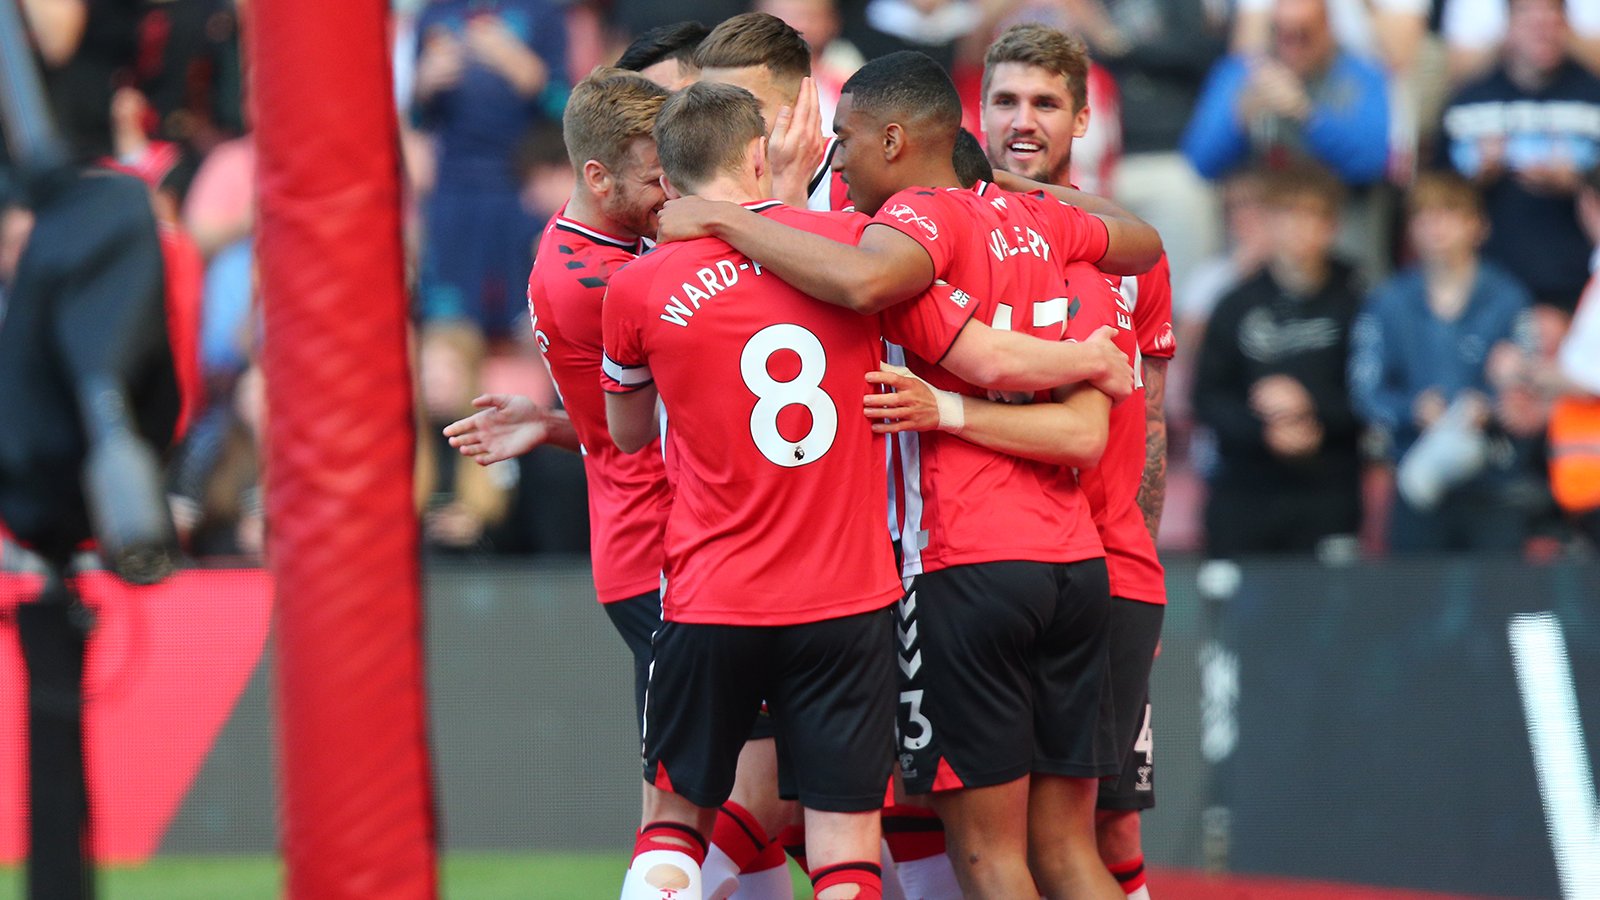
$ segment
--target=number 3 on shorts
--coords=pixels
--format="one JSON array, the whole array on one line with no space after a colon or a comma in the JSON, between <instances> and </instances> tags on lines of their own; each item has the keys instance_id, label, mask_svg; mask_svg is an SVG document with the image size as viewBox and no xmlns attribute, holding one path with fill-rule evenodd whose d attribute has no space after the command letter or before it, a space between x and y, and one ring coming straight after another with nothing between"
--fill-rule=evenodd
<instances>
[{"instance_id":1,"label":"number 3 on shorts","mask_svg":"<svg viewBox=\"0 0 1600 900\"><path fill-rule=\"evenodd\" d=\"M815 462L829 450L837 434L838 414L832 399L820 386L827 369L826 352L820 340L809 330L790 322L766 327L751 337L741 353L740 365L742 377L747 387L757 398L750 420L751 436L758 450L771 462L782 467L799 467ZM796 404L804 406L810 414L810 431L792 441L780 434L777 417L784 408ZM798 354L800 361L800 371L791 381L776 381L769 373L768 364L773 354L785 350Z\"/></svg>"}]
</instances>

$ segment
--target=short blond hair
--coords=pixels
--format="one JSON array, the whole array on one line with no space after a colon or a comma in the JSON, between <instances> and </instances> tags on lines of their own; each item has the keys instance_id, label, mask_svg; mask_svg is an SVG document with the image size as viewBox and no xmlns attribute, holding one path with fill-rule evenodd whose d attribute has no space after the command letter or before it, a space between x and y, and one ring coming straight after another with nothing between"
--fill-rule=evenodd
<instances>
[{"instance_id":1,"label":"short blond hair","mask_svg":"<svg viewBox=\"0 0 1600 900\"><path fill-rule=\"evenodd\" d=\"M986 103L993 69L1001 63L1017 63L1041 68L1063 77L1075 107L1074 112L1087 106L1087 80L1090 61L1086 45L1082 39L1059 30L1037 23L1025 23L1011 26L991 44L985 55L982 93Z\"/></svg>"},{"instance_id":2,"label":"short blond hair","mask_svg":"<svg viewBox=\"0 0 1600 900\"><path fill-rule=\"evenodd\" d=\"M603 66L595 70L572 90L562 118L563 138L569 159L575 170L581 170L585 162L592 159L612 170L619 168L631 143L638 138L650 138L659 111L669 95L668 91L634 72Z\"/></svg>"}]
</instances>

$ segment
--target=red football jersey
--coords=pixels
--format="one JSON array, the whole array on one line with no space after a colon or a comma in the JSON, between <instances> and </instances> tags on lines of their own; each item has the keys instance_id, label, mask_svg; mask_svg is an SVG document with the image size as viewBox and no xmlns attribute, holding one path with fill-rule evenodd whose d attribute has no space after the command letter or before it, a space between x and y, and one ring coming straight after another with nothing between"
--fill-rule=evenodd
<instances>
[{"instance_id":1,"label":"red football jersey","mask_svg":"<svg viewBox=\"0 0 1600 900\"><path fill-rule=\"evenodd\" d=\"M1150 271L1134 276L1106 276L1120 291L1132 312L1134 330L1138 334L1141 357L1171 359L1175 354L1176 346L1172 320L1172 299L1168 259L1164 253Z\"/></svg>"},{"instance_id":2,"label":"red football jersey","mask_svg":"<svg viewBox=\"0 0 1600 900\"><path fill-rule=\"evenodd\" d=\"M878 319L819 303L717 239L665 244L616 273L604 307L605 390L624 393L654 381L669 417L667 442L677 461L674 499L667 527L665 620L732 625L786 625L825 620L883 608L901 594L883 527L887 515L883 443L860 412L866 374L881 363ZM842 241L852 241L860 226L847 215L799 211L768 200L747 207L779 221Z\"/></svg>"},{"instance_id":3,"label":"red football jersey","mask_svg":"<svg viewBox=\"0 0 1600 900\"><path fill-rule=\"evenodd\" d=\"M611 441L606 422L604 396L599 388L603 350L601 313L606 284L617 269L638 256L639 242L608 235L566 217L564 208L544 229L530 277L528 295L535 339L583 446L591 535L591 558L597 595L601 603L610 603L659 589L662 569L662 538L671 498L659 444L637 454L622 454Z\"/></svg>"},{"instance_id":4,"label":"red football jersey","mask_svg":"<svg viewBox=\"0 0 1600 900\"><path fill-rule=\"evenodd\" d=\"M1105 276L1099 281L1104 289L1084 292L1084 301L1110 309L1118 330L1115 342L1126 354L1135 371L1135 393L1111 410L1107 444L1098 467L1079 471L1079 481L1105 549L1112 596L1158 604L1166 603L1163 570L1137 501L1146 457L1145 393L1140 371L1141 340L1131 294L1138 290L1135 279ZM1068 275L1081 285L1088 281L1073 266ZM1137 285L1146 284L1148 273L1137 277Z\"/></svg>"},{"instance_id":5,"label":"red football jersey","mask_svg":"<svg viewBox=\"0 0 1600 900\"><path fill-rule=\"evenodd\" d=\"M981 183L972 190L912 188L890 197L874 220L911 236L929 252L937 279L965 292L975 315L995 328L1020 330L1048 339L1076 339L1111 321L1109 310L1071 302L1074 285L1063 286L1064 266L1072 260L1099 261L1107 247L1107 232L1099 220L1058 202L1009 193ZM956 565L1005 560L1070 562L1104 555L1099 538L1071 469L995 452L941 432L901 435L903 573L908 576ZM906 364L921 377L940 388L975 396L987 395L907 348Z\"/></svg>"}]
</instances>

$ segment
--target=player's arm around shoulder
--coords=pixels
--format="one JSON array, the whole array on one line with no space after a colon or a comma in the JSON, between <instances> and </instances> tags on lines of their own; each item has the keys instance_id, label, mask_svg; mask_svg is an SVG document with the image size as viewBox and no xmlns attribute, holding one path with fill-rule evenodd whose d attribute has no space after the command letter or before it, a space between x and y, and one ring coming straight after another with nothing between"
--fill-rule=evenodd
<instances>
[{"instance_id":1,"label":"player's arm around shoulder","mask_svg":"<svg viewBox=\"0 0 1600 900\"><path fill-rule=\"evenodd\" d=\"M888 392L865 395L865 410L875 433L890 434L906 431L944 431L991 450L1041 462L1083 468L1096 466L1106 445L1111 398L1088 383L1075 385L1053 391L1053 402L1016 405L936 389L907 371L888 366L866 376L869 384L889 388Z\"/></svg>"},{"instance_id":2,"label":"player's arm around shoulder","mask_svg":"<svg viewBox=\"0 0 1600 900\"><path fill-rule=\"evenodd\" d=\"M1087 381L1118 402L1132 394L1134 381L1132 367L1112 339L1115 329L1105 328L1083 343L1050 341L1018 332L995 329L973 320L961 332L939 365L971 384L997 390L1047 390L1059 385Z\"/></svg>"},{"instance_id":3,"label":"player's arm around shoulder","mask_svg":"<svg viewBox=\"0 0 1600 900\"><path fill-rule=\"evenodd\" d=\"M808 296L864 314L872 314L918 294L934 281L933 266L925 251L913 241L886 228L869 228L856 247L819 234L793 227L727 202L684 197L668 201L660 215L660 240L679 241L709 236L721 239Z\"/></svg>"},{"instance_id":4,"label":"player's arm around shoulder","mask_svg":"<svg viewBox=\"0 0 1600 900\"><path fill-rule=\"evenodd\" d=\"M1150 270L1160 260L1163 250L1161 237L1154 227L1111 200L1072 188L1038 182L997 170L995 183L1004 189L1024 193L1041 192L1068 206L1074 207L1099 220L1107 231L1107 245L1104 256L1098 260L1088 260L1105 273L1116 275L1140 274Z\"/></svg>"}]
</instances>

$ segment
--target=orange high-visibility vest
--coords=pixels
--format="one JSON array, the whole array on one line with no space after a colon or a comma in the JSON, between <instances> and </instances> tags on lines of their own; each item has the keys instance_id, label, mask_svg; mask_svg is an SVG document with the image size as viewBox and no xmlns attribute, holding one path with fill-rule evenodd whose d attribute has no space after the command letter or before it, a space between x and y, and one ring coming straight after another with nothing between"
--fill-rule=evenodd
<instances>
[{"instance_id":1,"label":"orange high-visibility vest","mask_svg":"<svg viewBox=\"0 0 1600 900\"><path fill-rule=\"evenodd\" d=\"M1586 512L1600 507L1600 397L1564 397L1556 401L1551 413L1548 435L1552 492L1559 505L1568 512Z\"/></svg>"}]
</instances>

